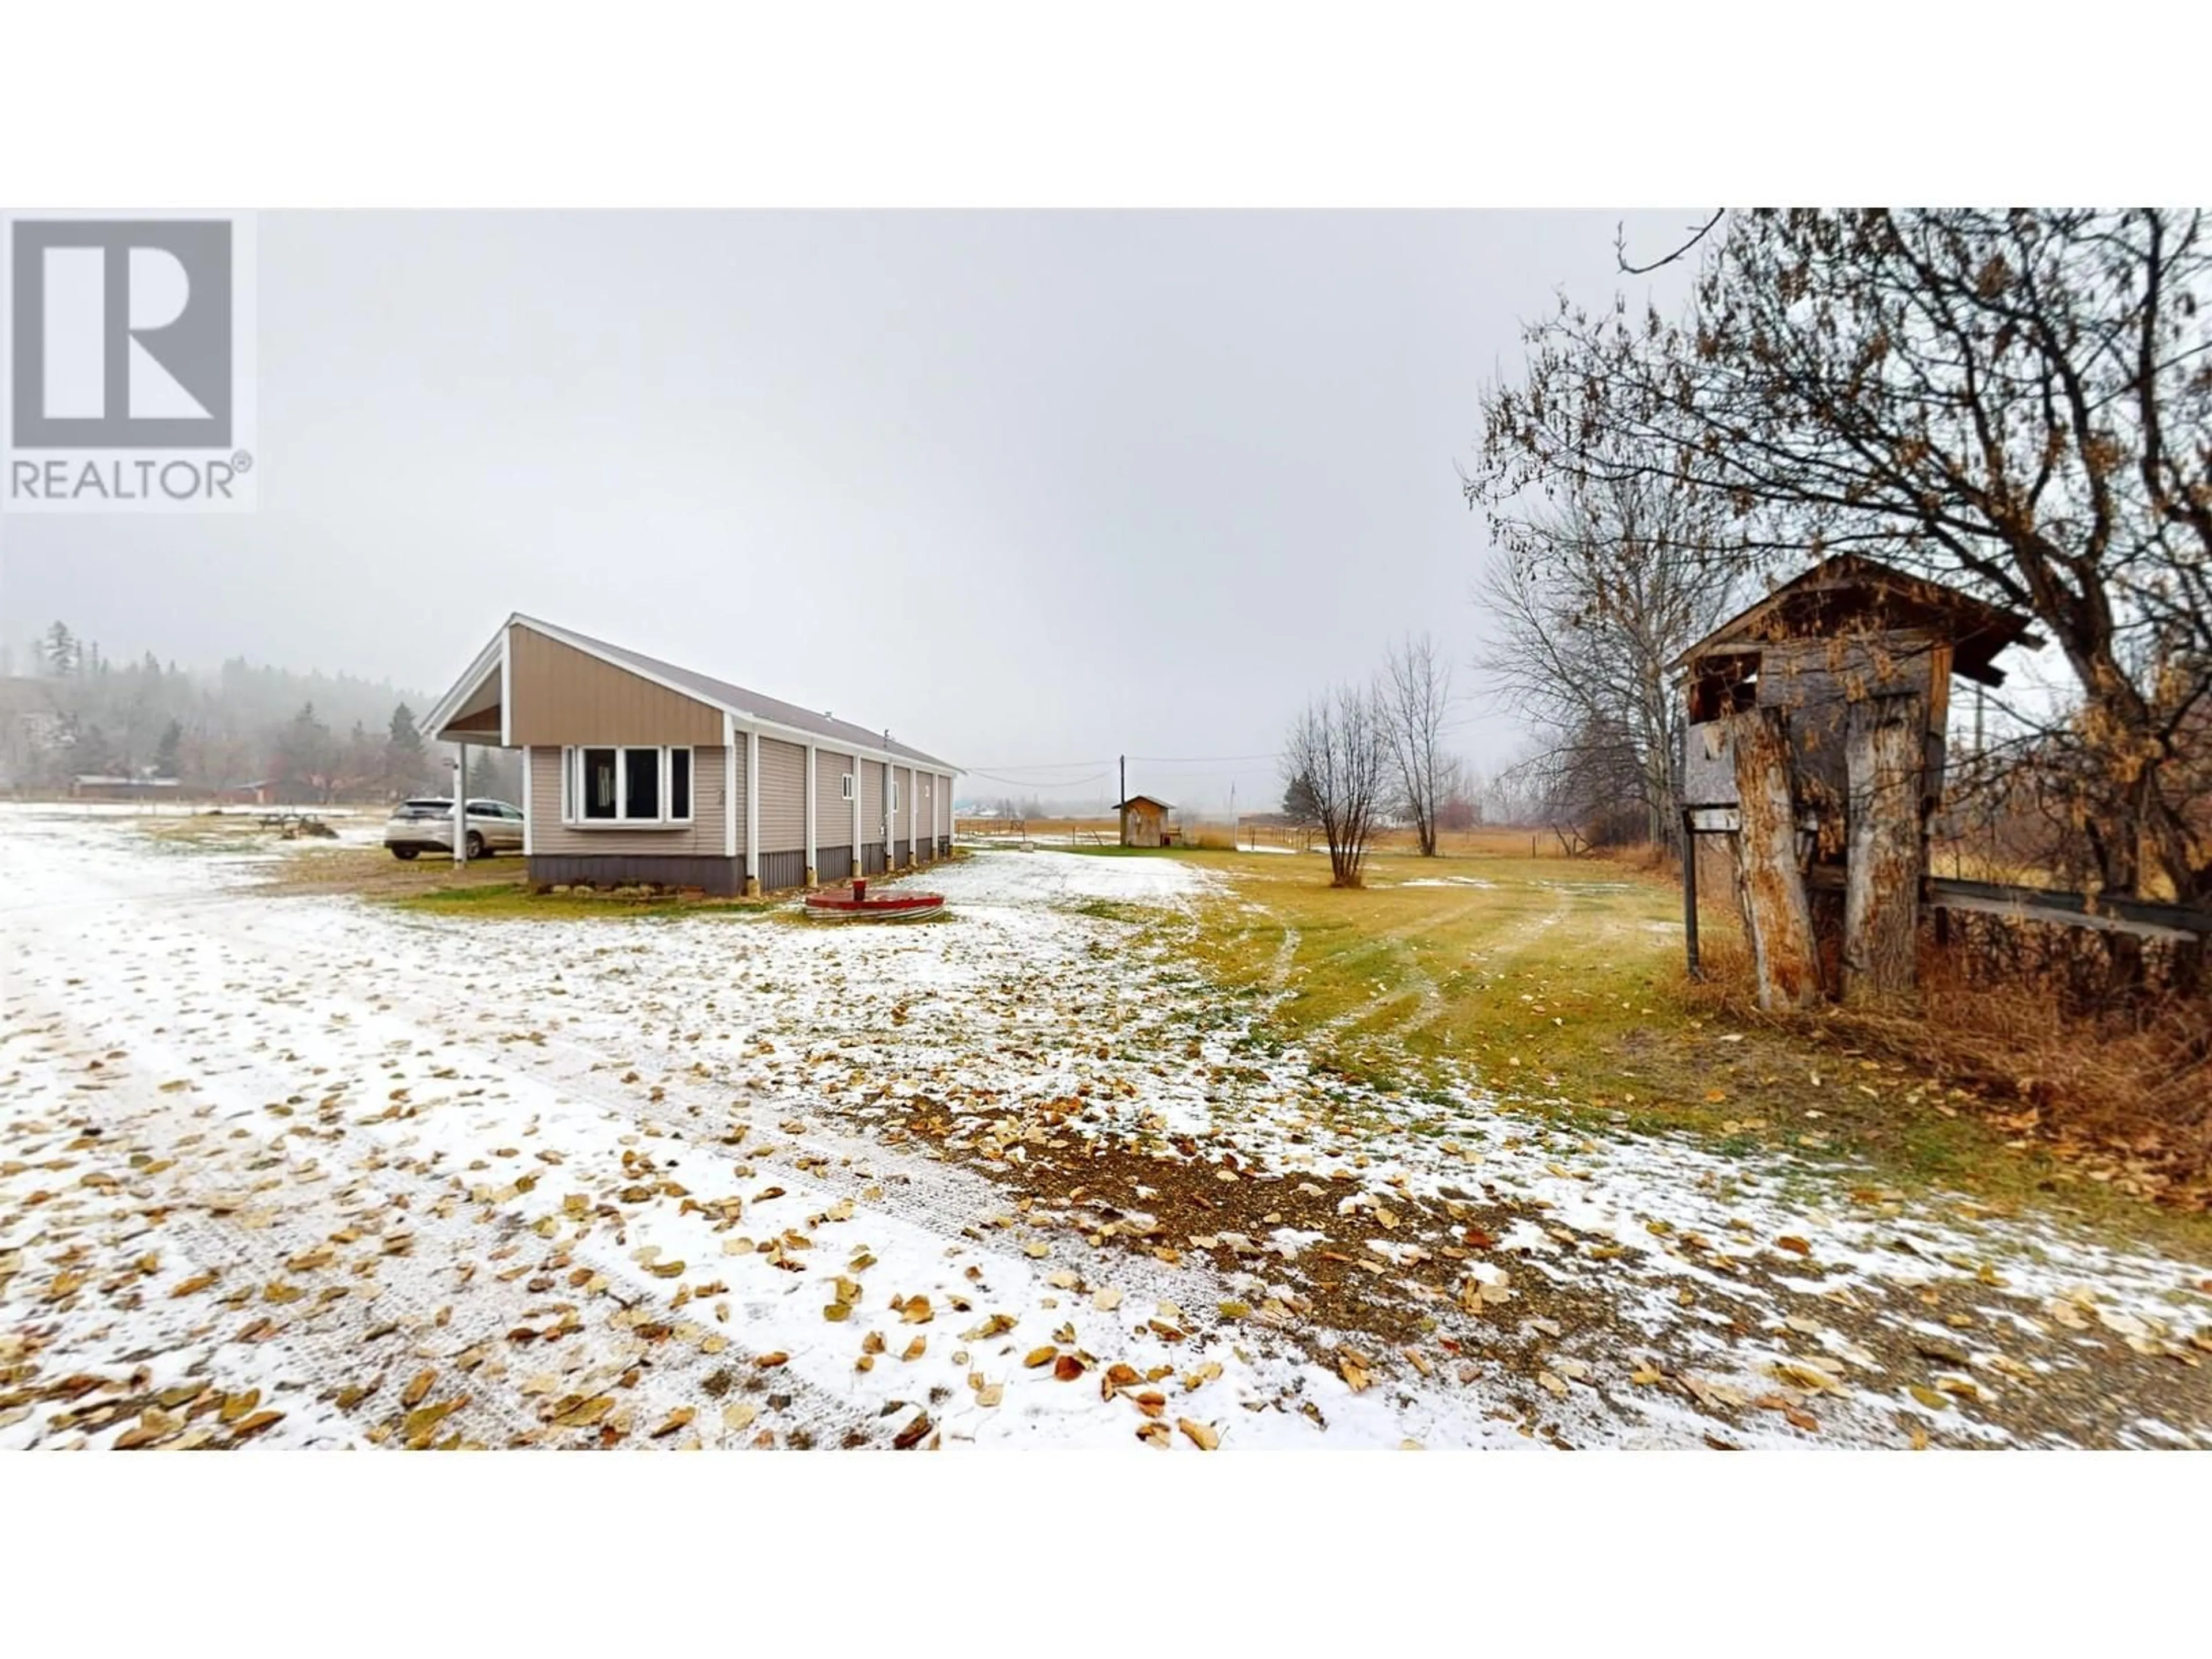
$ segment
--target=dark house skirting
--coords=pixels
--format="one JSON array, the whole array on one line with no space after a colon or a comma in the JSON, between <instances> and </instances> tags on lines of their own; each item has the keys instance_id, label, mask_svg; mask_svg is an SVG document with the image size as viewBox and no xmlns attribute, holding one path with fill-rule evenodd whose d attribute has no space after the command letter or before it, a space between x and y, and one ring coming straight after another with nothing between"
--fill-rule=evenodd
<instances>
[{"instance_id":1,"label":"dark house skirting","mask_svg":"<svg viewBox=\"0 0 2212 1659\"><path fill-rule=\"evenodd\" d=\"M805 855L803 849L763 853L760 859L761 883L763 891L774 891L804 886L805 879Z\"/></svg>"},{"instance_id":2,"label":"dark house skirting","mask_svg":"<svg viewBox=\"0 0 2212 1659\"><path fill-rule=\"evenodd\" d=\"M884 872L886 869L885 849L884 843L865 843L862 848L862 860L861 874L866 875L877 875Z\"/></svg>"},{"instance_id":3,"label":"dark house skirting","mask_svg":"<svg viewBox=\"0 0 2212 1659\"><path fill-rule=\"evenodd\" d=\"M910 854L911 843L903 838L894 842L894 860L896 866L903 866L910 861Z\"/></svg>"},{"instance_id":4,"label":"dark house skirting","mask_svg":"<svg viewBox=\"0 0 2212 1659\"><path fill-rule=\"evenodd\" d=\"M712 856L672 855L532 854L528 860L529 878L533 884L575 884L619 885L647 884L675 887L696 887L715 896L733 896L743 890L741 860Z\"/></svg>"},{"instance_id":5,"label":"dark house skirting","mask_svg":"<svg viewBox=\"0 0 2212 1659\"><path fill-rule=\"evenodd\" d=\"M825 883L842 882L849 879L852 873L852 849L848 844L817 848L817 874L819 880Z\"/></svg>"},{"instance_id":6,"label":"dark house skirting","mask_svg":"<svg viewBox=\"0 0 2212 1659\"><path fill-rule=\"evenodd\" d=\"M937 854L940 859L951 857L951 839L948 836L939 836L937 842Z\"/></svg>"}]
</instances>

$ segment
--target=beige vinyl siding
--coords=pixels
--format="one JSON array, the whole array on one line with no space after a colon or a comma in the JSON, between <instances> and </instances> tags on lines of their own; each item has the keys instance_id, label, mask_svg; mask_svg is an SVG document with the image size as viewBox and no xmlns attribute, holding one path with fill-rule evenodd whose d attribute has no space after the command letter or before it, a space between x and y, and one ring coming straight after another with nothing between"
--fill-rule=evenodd
<instances>
[{"instance_id":1,"label":"beige vinyl siding","mask_svg":"<svg viewBox=\"0 0 2212 1659\"><path fill-rule=\"evenodd\" d=\"M861 842L863 845L878 843L884 838L881 824L884 814L884 768L882 763L868 759L861 763L860 774L862 794Z\"/></svg>"},{"instance_id":2,"label":"beige vinyl siding","mask_svg":"<svg viewBox=\"0 0 2212 1659\"><path fill-rule=\"evenodd\" d=\"M717 746L723 741L723 712L517 623L508 629L508 689L510 735L514 744L651 744Z\"/></svg>"},{"instance_id":3,"label":"beige vinyl siding","mask_svg":"<svg viewBox=\"0 0 2212 1659\"><path fill-rule=\"evenodd\" d=\"M951 814L952 787L950 775L937 775L936 781L933 832L940 840L951 835Z\"/></svg>"},{"instance_id":4,"label":"beige vinyl siding","mask_svg":"<svg viewBox=\"0 0 2212 1659\"><path fill-rule=\"evenodd\" d=\"M724 848L725 750L719 742L693 747L692 822L669 829L612 828L574 829L562 823L562 748L550 744L530 747L530 800L527 804L533 855L723 855ZM740 788L744 751L739 748Z\"/></svg>"},{"instance_id":5,"label":"beige vinyl siding","mask_svg":"<svg viewBox=\"0 0 2212 1659\"><path fill-rule=\"evenodd\" d=\"M497 676L486 678L484 683L436 735L442 740L462 738L482 738L498 744L501 735L501 684Z\"/></svg>"},{"instance_id":6,"label":"beige vinyl siding","mask_svg":"<svg viewBox=\"0 0 2212 1659\"><path fill-rule=\"evenodd\" d=\"M842 775L856 772L856 762L853 755L818 747L816 753L817 840L820 845L847 845L852 842L853 805L842 794Z\"/></svg>"},{"instance_id":7,"label":"beige vinyl siding","mask_svg":"<svg viewBox=\"0 0 2212 1659\"><path fill-rule=\"evenodd\" d=\"M805 842L805 751L802 746L764 737L760 739L759 829L763 852L804 850Z\"/></svg>"}]
</instances>

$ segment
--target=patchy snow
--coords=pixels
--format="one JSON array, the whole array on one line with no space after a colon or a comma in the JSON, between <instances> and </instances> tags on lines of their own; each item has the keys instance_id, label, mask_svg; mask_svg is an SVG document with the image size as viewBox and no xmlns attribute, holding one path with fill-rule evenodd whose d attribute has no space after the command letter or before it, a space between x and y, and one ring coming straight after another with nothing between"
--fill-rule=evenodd
<instances>
[{"instance_id":1,"label":"patchy snow","mask_svg":"<svg viewBox=\"0 0 2212 1659\"><path fill-rule=\"evenodd\" d=\"M941 892L952 905L1034 906L1095 898L1142 904L1183 905L1218 884L1210 875L1195 866L1170 858L1110 854L1082 854L1040 848L1024 853L980 852L971 859L932 871L914 884Z\"/></svg>"},{"instance_id":2,"label":"patchy snow","mask_svg":"<svg viewBox=\"0 0 2212 1659\"><path fill-rule=\"evenodd\" d=\"M1297 1049L1256 1043L1264 1013L1212 994L1160 942L1219 881L1177 860L994 850L922 875L954 914L907 929L811 928L784 915L507 921L415 915L343 899L269 895L251 858L166 848L114 814L0 814L0 932L8 953L1 1081L0 1446L154 1440L270 1444L884 1443L912 1427L921 1443L987 1444L1249 1446L1904 1443L1916 1422L1948 1443L2212 1444L2188 1338L2208 1322L2207 1269L1937 1205L1826 1190L1796 1167L1729 1160L1686 1140L1585 1139L1468 1091L1418 1104L1311 1073ZM1346 1270L1373 1295L1434 1309L1430 1334L1390 1346L1327 1323L1314 1274ZM1171 1176L1219 1194L1219 1219L1160 1235ZM1452 1210L1504 1216L1486 1243L1417 1224ZM2100 1413L2099 1389L2123 1374L2129 1407ZM1117 1156L1158 1174L1109 1176Z\"/></svg>"}]
</instances>

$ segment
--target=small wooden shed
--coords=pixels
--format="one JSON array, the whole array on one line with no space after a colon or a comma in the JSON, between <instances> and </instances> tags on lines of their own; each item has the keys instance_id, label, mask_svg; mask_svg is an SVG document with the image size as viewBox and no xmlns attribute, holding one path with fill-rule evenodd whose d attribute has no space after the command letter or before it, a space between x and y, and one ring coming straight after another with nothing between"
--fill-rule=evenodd
<instances>
[{"instance_id":1,"label":"small wooden shed","mask_svg":"<svg viewBox=\"0 0 2212 1659\"><path fill-rule=\"evenodd\" d=\"M1115 810L1119 816L1120 844L1125 847L1157 848L1172 844L1173 832L1166 824L1167 815L1175 810L1172 805L1140 793L1116 804Z\"/></svg>"},{"instance_id":2,"label":"small wooden shed","mask_svg":"<svg viewBox=\"0 0 2212 1659\"><path fill-rule=\"evenodd\" d=\"M2003 682L1994 659L2013 643L2040 646L2025 617L1856 554L1829 557L1717 628L1669 665L1684 675L1687 722L1682 769L1686 831L1729 836L1762 1006L1811 1004L1833 990L1852 999L1909 993L1914 982L1921 880L1926 873L1928 824L1942 795L1949 683L1954 673L1990 686ZM1695 856L1685 857L1686 917L1692 969L1696 962Z\"/></svg>"}]
</instances>

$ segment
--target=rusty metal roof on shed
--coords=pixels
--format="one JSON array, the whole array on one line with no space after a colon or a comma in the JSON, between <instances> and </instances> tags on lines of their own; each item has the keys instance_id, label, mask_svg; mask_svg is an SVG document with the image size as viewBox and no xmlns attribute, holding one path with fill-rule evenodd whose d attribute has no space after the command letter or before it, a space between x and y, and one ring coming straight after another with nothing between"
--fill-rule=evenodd
<instances>
[{"instance_id":1,"label":"rusty metal roof on shed","mask_svg":"<svg viewBox=\"0 0 2212 1659\"><path fill-rule=\"evenodd\" d=\"M1823 560L1724 622L1670 662L1669 672L1679 671L1702 659L1765 647L1778 639L1842 634L1863 629L1911 628L1927 631L1953 645L1953 671L1987 684L2002 684L2004 675L1992 665L1995 656L2014 642L2039 649L2045 641L2030 631L2030 617L1961 591L1856 554L1844 553Z\"/></svg>"}]
</instances>

